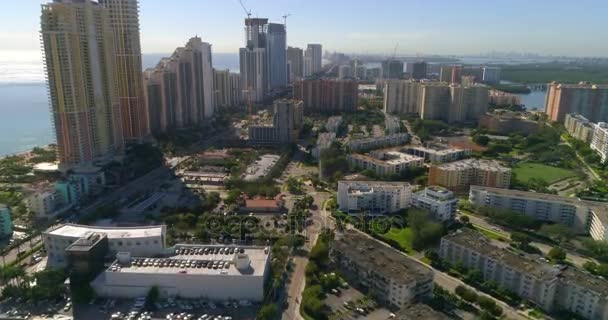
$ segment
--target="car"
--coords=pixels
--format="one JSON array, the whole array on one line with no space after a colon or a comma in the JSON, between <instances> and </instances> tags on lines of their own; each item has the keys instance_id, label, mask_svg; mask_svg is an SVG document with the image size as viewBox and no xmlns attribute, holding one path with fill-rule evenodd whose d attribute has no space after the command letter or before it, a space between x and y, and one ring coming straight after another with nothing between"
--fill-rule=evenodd
<instances>
[{"instance_id":1,"label":"car","mask_svg":"<svg viewBox=\"0 0 608 320\"><path fill-rule=\"evenodd\" d=\"M340 294L340 290L339 292L338 290L334 288L335 289L331 289L331 293L337 296L341 295Z\"/></svg>"},{"instance_id":2,"label":"car","mask_svg":"<svg viewBox=\"0 0 608 320\"><path fill-rule=\"evenodd\" d=\"M70 302L66 303L66 304L63 309L64 311L68 311L70 310L72 305L71 302Z\"/></svg>"}]
</instances>

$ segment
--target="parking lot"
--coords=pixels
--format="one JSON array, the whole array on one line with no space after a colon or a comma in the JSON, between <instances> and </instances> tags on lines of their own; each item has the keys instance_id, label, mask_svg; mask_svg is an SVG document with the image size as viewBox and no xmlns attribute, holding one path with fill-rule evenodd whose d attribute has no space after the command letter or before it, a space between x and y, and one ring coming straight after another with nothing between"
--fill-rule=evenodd
<instances>
[{"instance_id":1,"label":"parking lot","mask_svg":"<svg viewBox=\"0 0 608 320\"><path fill-rule=\"evenodd\" d=\"M332 312L330 319L361 319L382 320L391 319L391 311L378 305L375 301L367 297L361 292L354 288L350 287L346 289L342 288L337 294L333 293L328 294L325 303L331 308Z\"/></svg>"},{"instance_id":2,"label":"parking lot","mask_svg":"<svg viewBox=\"0 0 608 320\"><path fill-rule=\"evenodd\" d=\"M206 320L255 319L255 315L258 309L258 305L244 305L235 301L218 302L214 302L203 299L192 300L178 299L167 299L157 302L154 307L155 311L144 311L145 297L134 300L97 299L93 304L77 305L74 310L74 319L102 319L125 320L145 320L152 319L175 320Z\"/></svg>"}]
</instances>

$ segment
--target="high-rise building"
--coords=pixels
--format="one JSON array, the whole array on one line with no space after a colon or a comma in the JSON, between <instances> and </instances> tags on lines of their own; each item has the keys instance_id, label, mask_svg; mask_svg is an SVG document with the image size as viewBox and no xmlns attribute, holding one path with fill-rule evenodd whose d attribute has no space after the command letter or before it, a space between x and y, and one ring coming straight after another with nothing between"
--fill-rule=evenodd
<instances>
[{"instance_id":1,"label":"high-rise building","mask_svg":"<svg viewBox=\"0 0 608 320\"><path fill-rule=\"evenodd\" d=\"M447 117L446 122L450 123L470 121L471 120L476 120L487 112L489 102L488 87L483 85L476 85L468 86L455 84L450 86L451 103Z\"/></svg>"},{"instance_id":2,"label":"high-rise building","mask_svg":"<svg viewBox=\"0 0 608 320\"><path fill-rule=\"evenodd\" d=\"M420 82L408 80L389 80L384 82L384 112L390 114L410 114L419 113L418 104L418 96L420 89Z\"/></svg>"},{"instance_id":3,"label":"high-rise building","mask_svg":"<svg viewBox=\"0 0 608 320\"><path fill-rule=\"evenodd\" d=\"M284 87L287 85L287 67L286 48L287 50L286 41L286 35L285 24L269 23L268 26L267 42L269 73L270 88L273 89Z\"/></svg>"},{"instance_id":4,"label":"high-rise building","mask_svg":"<svg viewBox=\"0 0 608 320\"><path fill-rule=\"evenodd\" d=\"M240 63L241 86L243 93L243 99L246 100L250 99L256 102L262 101L268 93L270 83L270 79L268 63L267 34L268 36L268 19L262 18L247 18L245 21L245 40L246 44L244 48L240 48L239 53Z\"/></svg>"},{"instance_id":5,"label":"high-rise building","mask_svg":"<svg viewBox=\"0 0 608 320\"><path fill-rule=\"evenodd\" d=\"M412 71L408 70L411 74L411 78L419 80L420 79L426 79L427 77L427 63L423 61L419 62L416 62L412 64Z\"/></svg>"},{"instance_id":6,"label":"high-rise building","mask_svg":"<svg viewBox=\"0 0 608 320\"><path fill-rule=\"evenodd\" d=\"M311 76L321 71L322 67L322 44L308 44L304 57L304 77Z\"/></svg>"},{"instance_id":7,"label":"high-rise building","mask_svg":"<svg viewBox=\"0 0 608 320\"><path fill-rule=\"evenodd\" d=\"M402 61L393 59L382 61L381 66L381 78L385 80L392 79L401 79L403 76L404 65Z\"/></svg>"},{"instance_id":8,"label":"high-rise building","mask_svg":"<svg viewBox=\"0 0 608 320\"><path fill-rule=\"evenodd\" d=\"M151 120L151 126L155 132L162 132L169 128L184 128L202 125L213 117L215 111L213 75L211 51L211 45L203 41L198 36L190 39L184 47L178 47L170 58L163 58L155 68L146 70L144 74L146 97Z\"/></svg>"},{"instance_id":9,"label":"high-rise building","mask_svg":"<svg viewBox=\"0 0 608 320\"><path fill-rule=\"evenodd\" d=\"M11 216L11 212L10 208L5 205L0 203L0 238L4 238L8 237L12 234L13 228L13 226Z\"/></svg>"},{"instance_id":10,"label":"high-rise building","mask_svg":"<svg viewBox=\"0 0 608 320\"><path fill-rule=\"evenodd\" d=\"M545 106L545 112L551 121L563 122L567 113L578 113L592 122L608 122L608 85L597 85L582 82L578 84L562 84L554 82L549 84L546 97Z\"/></svg>"},{"instance_id":11,"label":"high-rise building","mask_svg":"<svg viewBox=\"0 0 608 320\"><path fill-rule=\"evenodd\" d=\"M501 68L499 67L484 67L482 68L483 72L483 82L489 84L496 84L500 82L501 74Z\"/></svg>"},{"instance_id":12,"label":"high-rise building","mask_svg":"<svg viewBox=\"0 0 608 320\"><path fill-rule=\"evenodd\" d=\"M329 80L321 79L319 80L302 80L294 83L294 98L303 101L303 105L305 112L333 114L343 112L355 112L358 102L358 85L356 81L350 80Z\"/></svg>"},{"instance_id":13,"label":"high-rise building","mask_svg":"<svg viewBox=\"0 0 608 320\"><path fill-rule=\"evenodd\" d=\"M139 13L138 0L99 0L99 4L108 9L110 25L114 35L115 73L115 79L118 89L117 93L121 116L122 137L126 141L139 141L150 134L148 114L145 103L142 80L142 60L140 40Z\"/></svg>"},{"instance_id":14,"label":"high-rise building","mask_svg":"<svg viewBox=\"0 0 608 320\"><path fill-rule=\"evenodd\" d=\"M215 103L217 107L231 107L239 105L241 101L240 75L237 73L231 73L228 69L224 70L218 70L214 69L214 81Z\"/></svg>"},{"instance_id":15,"label":"high-rise building","mask_svg":"<svg viewBox=\"0 0 608 320\"><path fill-rule=\"evenodd\" d=\"M418 108L421 119L430 120L440 120L446 118L449 113L450 99L451 101L450 88L447 83L436 82L420 83L420 91L418 95Z\"/></svg>"},{"instance_id":16,"label":"high-rise building","mask_svg":"<svg viewBox=\"0 0 608 320\"><path fill-rule=\"evenodd\" d=\"M278 100L274 102L274 109L273 122L272 126L249 126L249 140L255 144L276 144L280 143L284 144L288 143L292 143L296 141L302 128L303 116L302 102L294 100Z\"/></svg>"},{"instance_id":17,"label":"high-rise building","mask_svg":"<svg viewBox=\"0 0 608 320\"><path fill-rule=\"evenodd\" d=\"M121 149L123 143L115 73L115 43L108 10L95 2L87 1L54 2L42 5L41 24L41 34L50 103L57 143L58 157L62 170L84 164L91 164L94 160L108 160L116 150Z\"/></svg>"},{"instance_id":18,"label":"high-rise building","mask_svg":"<svg viewBox=\"0 0 608 320\"><path fill-rule=\"evenodd\" d=\"M352 78L353 76L353 74L352 69L350 65L340 65L339 68L338 77L339 79L343 79Z\"/></svg>"},{"instance_id":19,"label":"high-rise building","mask_svg":"<svg viewBox=\"0 0 608 320\"><path fill-rule=\"evenodd\" d=\"M289 73L289 82L291 83L300 79L303 77L303 70L304 66L303 57L303 50L299 48L295 47L287 47L287 62Z\"/></svg>"}]
</instances>

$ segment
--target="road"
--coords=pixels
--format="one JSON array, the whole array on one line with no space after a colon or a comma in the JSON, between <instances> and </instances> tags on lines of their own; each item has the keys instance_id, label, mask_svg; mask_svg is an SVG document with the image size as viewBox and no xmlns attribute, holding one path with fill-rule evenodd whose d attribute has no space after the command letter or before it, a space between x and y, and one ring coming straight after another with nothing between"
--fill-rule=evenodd
<instances>
[{"instance_id":1,"label":"road","mask_svg":"<svg viewBox=\"0 0 608 320\"><path fill-rule=\"evenodd\" d=\"M601 180L601 177L585 162L584 158L579 155L579 154L567 140L562 137L560 137L561 141L562 141L567 145L574 150L577 157L581 163L585 166L587 174L592 181L595 180Z\"/></svg>"},{"instance_id":2,"label":"road","mask_svg":"<svg viewBox=\"0 0 608 320\"><path fill-rule=\"evenodd\" d=\"M30 250L42 240L42 238L39 234L39 236L33 237L32 239L21 244L17 247L8 252L7 254L2 256L1 261L3 266L12 262L16 260L18 256L19 252L25 252Z\"/></svg>"},{"instance_id":3,"label":"road","mask_svg":"<svg viewBox=\"0 0 608 320\"><path fill-rule=\"evenodd\" d=\"M287 320L299 320L303 319L300 314L300 306L302 293L305 287L305 270L309 260L307 255L297 255L293 257L293 270L290 276L290 280L287 284L287 296L286 301L289 305L284 311L282 315L282 319ZM313 224L309 226L304 230L309 240L305 245L303 249L308 253L316 243L319 234L328 224L330 214L325 210L324 205L325 201L330 197L330 194L325 192L318 192L311 186L305 184L305 192L314 198L313 206L314 210L311 210ZM292 176L302 176L314 171L309 168L302 168L299 161L300 157L296 155L293 160L288 166L283 176L287 177Z\"/></svg>"}]
</instances>

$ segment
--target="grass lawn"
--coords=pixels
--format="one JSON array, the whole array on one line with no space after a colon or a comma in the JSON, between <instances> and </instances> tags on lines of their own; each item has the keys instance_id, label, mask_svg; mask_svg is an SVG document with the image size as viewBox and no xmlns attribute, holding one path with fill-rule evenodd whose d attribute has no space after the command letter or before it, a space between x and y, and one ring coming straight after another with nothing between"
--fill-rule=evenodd
<instances>
[{"instance_id":1,"label":"grass lawn","mask_svg":"<svg viewBox=\"0 0 608 320\"><path fill-rule=\"evenodd\" d=\"M535 178L543 180L550 184L566 178L574 177L578 175L577 173L571 170L564 169L537 163L526 162L519 165L512 169L518 180L524 182L528 182L531 178Z\"/></svg>"},{"instance_id":2,"label":"grass lawn","mask_svg":"<svg viewBox=\"0 0 608 320\"><path fill-rule=\"evenodd\" d=\"M382 237L396 241L401 247L405 252L410 253L416 252L412 247L411 243L412 239L412 233L411 228L407 227L402 229L396 228L392 228L386 233L382 235Z\"/></svg>"},{"instance_id":3,"label":"grass lawn","mask_svg":"<svg viewBox=\"0 0 608 320\"><path fill-rule=\"evenodd\" d=\"M497 232L492 231L478 226L474 225L474 228L484 235L488 238L495 240L506 242L510 241L509 240L508 238Z\"/></svg>"}]
</instances>

